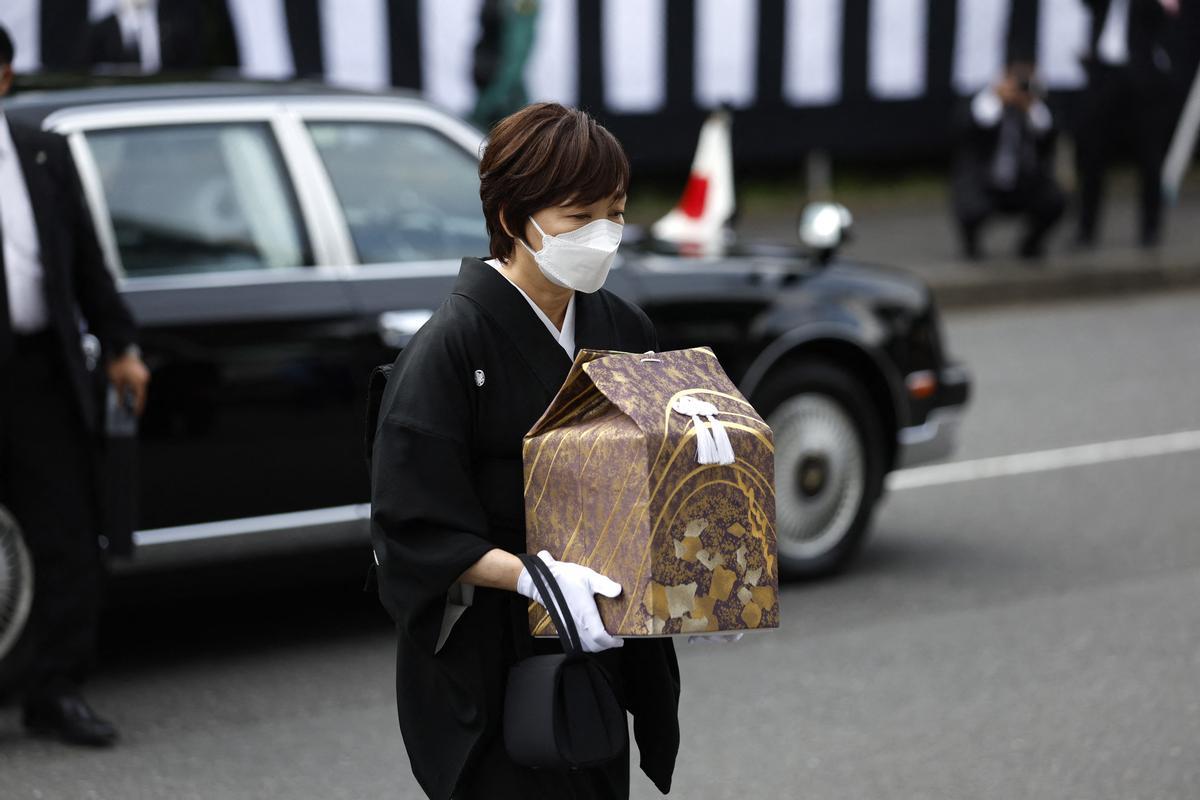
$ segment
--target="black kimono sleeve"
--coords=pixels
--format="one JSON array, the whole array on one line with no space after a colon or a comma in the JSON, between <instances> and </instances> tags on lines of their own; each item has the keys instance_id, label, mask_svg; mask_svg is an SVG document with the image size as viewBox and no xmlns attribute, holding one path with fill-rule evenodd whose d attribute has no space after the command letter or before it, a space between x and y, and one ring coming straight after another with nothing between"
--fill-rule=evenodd
<instances>
[{"instance_id":1,"label":"black kimono sleeve","mask_svg":"<svg viewBox=\"0 0 1200 800\"><path fill-rule=\"evenodd\" d=\"M398 358L382 400L372 460L372 537L379 568L380 599L400 628L428 655L435 651L448 589L466 569L495 546L488 539L488 522L472 481L470 442L474 416L471 377L463 343L448 327L435 324L420 332Z\"/></svg>"}]
</instances>

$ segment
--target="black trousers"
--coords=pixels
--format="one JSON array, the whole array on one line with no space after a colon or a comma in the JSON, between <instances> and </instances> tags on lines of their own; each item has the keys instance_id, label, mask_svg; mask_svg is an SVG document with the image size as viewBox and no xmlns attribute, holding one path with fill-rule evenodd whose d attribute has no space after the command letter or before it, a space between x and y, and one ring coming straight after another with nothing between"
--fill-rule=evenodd
<instances>
[{"instance_id":1,"label":"black trousers","mask_svg":"<svg viewBox=\"0 0 1200 800\"><path fill-rule=\"evenodd\" d=\"M996 215L1016 215L1025 218L1026 226L1021 248L1023 254L1032 255L1040 251L1047 235L1062 216L1066 203L1065 196L1054 180L1048 176L1025 180L1016 191L999 191L988 187L977 174L956 175L953 197L954 213L958 220L965 250L971 255L977 254L979 230L988 219Z\"/></svg>"},{"instance_id":2,"label":"black trousers","mask_svg":"<svg viewBox=\"0 0 1200 800\"><path fill-rule=\"evenodd\" d=\"M1094 241L1103 197L1105 171L1120 145L1131 143L1140 185L1139 234L1143 243L1150 243L1159 236L1162 215L1161 170L1171 130L1171 112L1168 83L1164 76L1141 77L1131 69L1092 63L1088 71L1088 85L1081 97L1076 129L1076 165L1079 182L1080 215L1078 225L1078 237L1084 241Z\"/></svg>"},{"instance_id":3,"label":"black trousers","mask_svg":"<svg viewBox=\"0 0 1200 800\"><path fill-rule=\"evenodd\" d=\"M54 335L18 336L15 353L0 365L0 499L21 526L35 568L34 595L28 628L19 646L27 666L21 688L26 700L74 688L83 680L94 658L104 570L95 529L95 494L93 488L93 448L73 399Z\"/></svg>"}]
</instances>

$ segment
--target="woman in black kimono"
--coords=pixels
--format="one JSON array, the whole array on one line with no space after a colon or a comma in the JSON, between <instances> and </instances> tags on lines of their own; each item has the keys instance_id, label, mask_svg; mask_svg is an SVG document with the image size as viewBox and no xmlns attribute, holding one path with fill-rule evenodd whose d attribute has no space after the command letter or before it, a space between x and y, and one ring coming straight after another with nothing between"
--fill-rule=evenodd
<instances>
[{"instance_id":1,"label":"woman in black kimono","mask_svg":"<svg viewBox=\"0 0 1200 800\"><path fill-rule=\"evenodd\" d=\"M500 735L507 670L520 657L559 650L558 641L532 639L527 629L527 598L538 599L515 553L525 551L522 437L541 415L564 380L578 347L639 352L657 349L653 325L639 308L600 288L618 245L630 169L618 140L585 113L553 104L536 104L500 121L492 131L480 167L481 193L492 259L465 258L452 293L398 357L382 400L372 465L372 536L379 567L381 598L397 624L397 700L400 725L414 774L430 798L554 798L625 798L629 792L629 753L600 768L574 771L531 770L512 763ZM620 640L609 636L600 624L593 591L615 597L621 587L582 565L555 562L544 555L561 584L586 646L608 671L623 705L631 712L643 770L664 794L669 790L678 744L679 671L670 639Z\"/></svg>"}]
</instances>

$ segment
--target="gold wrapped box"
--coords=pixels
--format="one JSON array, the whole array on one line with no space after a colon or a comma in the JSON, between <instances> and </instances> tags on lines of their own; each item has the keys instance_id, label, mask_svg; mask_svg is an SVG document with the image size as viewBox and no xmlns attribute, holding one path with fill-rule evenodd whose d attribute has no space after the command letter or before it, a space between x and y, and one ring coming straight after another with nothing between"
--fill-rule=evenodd
<instances>
[{"instance_id":1,"label":"gold wrapped box","mask_svg":"<svg viewBox=\"0 0 1200 800\"><path fill-rule=\"evenodd\" d=\"M524 493L528 552L546 550L557 559L584 564L622 584L623 592L617 599L596 598L608 632L622 636L651 636L771 628L779 624L774 491L774 456L771 430L729 380L710 348L642 354L581 350L552 404L524 438ZM541 605L530 603L530 624L535 635L553 635L553 627Z\"/></svg>"}]
</instances>

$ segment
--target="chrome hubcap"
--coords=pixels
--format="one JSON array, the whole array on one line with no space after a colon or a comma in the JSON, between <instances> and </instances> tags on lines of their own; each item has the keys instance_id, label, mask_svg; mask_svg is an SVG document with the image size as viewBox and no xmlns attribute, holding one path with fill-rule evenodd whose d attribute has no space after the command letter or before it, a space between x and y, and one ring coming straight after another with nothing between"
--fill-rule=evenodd
<instances>
[{"instance_id":1,"label":"chrome hubcap","mask_svg":"<svg viewBox=\"0 0 1200 800\"><path fill-rule=\"evenodd\" d=\"M850 530L865 493L865 459L862 440L850 416L833 398L819 393L804 393L788 399L767 420L773 431L776 455L776 499L778 544L782 554L799 559L819 557L837 545Z\"/></svg>"},{"instance_id":2,"label":"chrome hubcap","mask_svg":"<svg viewBox=\"0 0 1200 800\"><path fill-rule=\"evenodd\" d=\"M33 579L31 559L12 518L0 509L0 658L4 657L16 643L27 619L32 599Z\"/></svg>"},{"instance_id":3,"label":"chrome hubcap","mask_svg":"<svg viewBox=\"0 0 1200 800\"><path fill-rule=\"evenodd\" d=\"M811 499L820 494L828 483L828 460L824 454L810 454L804 456L796 472L798 491L807 499Z\"/></svg>"}]
</instances>

